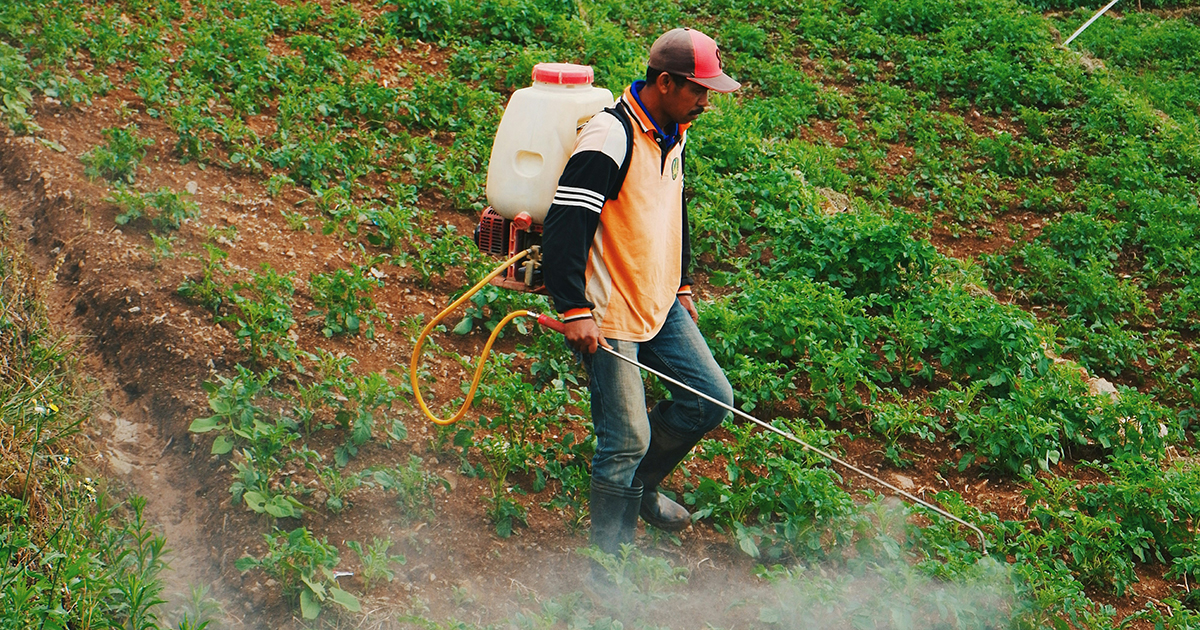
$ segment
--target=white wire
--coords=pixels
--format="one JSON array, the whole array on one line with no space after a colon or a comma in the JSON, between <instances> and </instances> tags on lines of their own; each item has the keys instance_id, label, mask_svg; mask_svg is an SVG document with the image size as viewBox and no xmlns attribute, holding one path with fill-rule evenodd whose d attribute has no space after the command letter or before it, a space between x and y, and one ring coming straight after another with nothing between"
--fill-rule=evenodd
<instances>
[{"instance_id":1,"label":"white wire","mask_svg":"<svg viewBox=\"0 0 1200 630\"><path fill-rule=\"evenodd\" d=\"M984 555L988 555L985 536L982 530L976 526L883 480L832 454L808 444L791 433L780 429L693 388L686 385L612 349L604 346L599 346L599 348L630 364L647 371L664 380L680 387L764 428L856 473L914 502L972 530L978 535Z\"/></svg>"}]
</instances>

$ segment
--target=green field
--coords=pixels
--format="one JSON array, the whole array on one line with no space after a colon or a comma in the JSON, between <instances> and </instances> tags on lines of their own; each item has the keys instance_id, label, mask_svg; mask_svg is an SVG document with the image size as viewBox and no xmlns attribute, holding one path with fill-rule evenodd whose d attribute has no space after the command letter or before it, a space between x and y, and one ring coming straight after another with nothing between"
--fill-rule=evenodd
<instances>
[{"instance_id":1,"label":"green field","mask_svg":"<svg viewBox=\"0 0 1200 630\"><path fill-rule=\"evenodd\" d=\"M1191 628L1200 626L1190 586L1200 580L1200 475L1193 444L1200 390L1200 16L1190 1L1121 3L1066 49L1056 46L1099 8L1066 0L689 0L679 3L548 0L385 0L381 3L250 0L29 0L0 4L0 124L53 150L46 105L94 113L111 93L127 94L93 149L71 159L83 176L106 188L115 223L148 250L193 265L189 281L163 289L235 337L227 369L204 385L211 411L189 421L204 448L230 467L217 482L236 510L256 513L267 547L238 561L238 568L270 576L296 615L351 628L371 583L390 583L390 541L349 545L313 525L310 516L352 513L355 492L386 493L412 522L433 521L448 484L406 448L420 419L404 376L356 367L379 362L326 344L392 334L411 344L422 314L382 308L381 291L403 287L443 305L494 266L453 223L483 210L487 157L508 94L527 84L534 63L560 61L593 65L598 84L617 93L644 72L646 49L659 33L682 24L713 34L741 91L718 96L690 133L688 186L702 329L745 409L813 442L915 479L935 502L986 531L988 559L971 531L920 508L900 512L875 489L784 441L729 420L720 439L705 440L689 466L716 474L677 476L675 486L699 520L760 567L741 577L773 594L751 600L754 627L795 627L802 606L832 627ZM481 412L431 438L431 448L485 488L479 497L499 540L531 539L530 511L549 511L562 530L585 531L590 453L584 375L556 336L509 333L483 383ZM185 190L146 185L147 151L163 141L131 121L131 112L168 129L170 164L220 170L260 186L276 200L278 231L318 235L354 261L328 273L229 265L230 238ZM153 627L157 622L122 590L64 610L26 502L0 493L0 627ZM71 507L54 517L91 519L61 551L69 561L101 563L114 580L153 579L158 569L142 524L105 525L112 513ZM427 352L429 364L465 366L491 326L515 307L550 311L545 299L488 288ZM412 606L395 614L414 627L612 627L603 613L556 599L521 617L455 622ZM0 452L7 467L64 455L32 432L30 409L51 399L25 391L4 404ZM631 577L627 594L648 608L677 596L679 573L651 551L613 565ZM367 584L344 590L331 571L355 557ZM1013 489L1004 499L951 489L984 482ZM851 606L848 583L879 594ZM0 393L20 382L15 372L0 369ZM377 455L394 446L407 455L382 465ZM319 479L323 502L301 482ZM0 314L15 299L0 286ZM289 335L306 321L320 334Z\"/></svg>"}]
</instances>

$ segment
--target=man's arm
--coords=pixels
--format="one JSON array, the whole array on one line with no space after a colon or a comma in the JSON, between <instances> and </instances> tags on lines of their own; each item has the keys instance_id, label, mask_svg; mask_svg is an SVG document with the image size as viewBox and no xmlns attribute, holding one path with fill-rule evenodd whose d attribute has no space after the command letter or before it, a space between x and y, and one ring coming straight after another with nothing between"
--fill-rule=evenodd
<instances>
[{"instance_id":1,"label":"man's arm","mask_svg":"<svg viewBox=\"0 0 1200 630\"><path fill-rule=\"evenodd\" d=\"M592 318L591 310L594 306L586 297L586 271L588 256L603 207L620 175L620 166L625 158L627 140L622 124L611 115L599 114L581 132L574 151L565 168L543 226L543 270L547 290L567 325L568 342L581 351L594 352L597 345L607 345Z\"/></svg>"}]
</instances>

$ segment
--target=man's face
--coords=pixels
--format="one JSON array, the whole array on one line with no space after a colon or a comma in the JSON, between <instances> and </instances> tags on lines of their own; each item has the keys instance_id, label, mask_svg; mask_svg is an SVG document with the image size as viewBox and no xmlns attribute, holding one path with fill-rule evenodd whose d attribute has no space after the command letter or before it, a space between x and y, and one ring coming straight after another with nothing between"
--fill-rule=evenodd
<instances>
[{"instance_id":1,"label":"man's face","mask_svg":"<svg viewBox=\"0 0 1200 630\"><path fill-rule=\"evenodd\" d=\"M669 76L664 74L660 81L665 79L668 83L663 102L663 108L675 123L689 123L693 121L709 107L708 89L692 81L684 80L678 83L670 80Z\"/></svg>"}]
</instances>

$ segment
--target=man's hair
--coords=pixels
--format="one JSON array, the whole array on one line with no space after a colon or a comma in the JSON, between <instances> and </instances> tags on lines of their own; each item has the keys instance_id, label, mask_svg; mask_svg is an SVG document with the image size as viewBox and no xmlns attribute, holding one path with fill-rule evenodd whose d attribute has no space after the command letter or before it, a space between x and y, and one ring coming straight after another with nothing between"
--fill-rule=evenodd
<instances>
[{"instance_id":1,"label":"man's hair","mask_svg":"<svg viewBox=\"0 0 1200 630\"><path fill-rule=\"evenodd\" d=\"M685 76L668 72L648 66L646 70L645 80L647 84L654 84L660 75L667 74L675 85L682 85L688 80Z\"/></svg>"}]
</instances>

